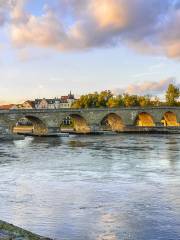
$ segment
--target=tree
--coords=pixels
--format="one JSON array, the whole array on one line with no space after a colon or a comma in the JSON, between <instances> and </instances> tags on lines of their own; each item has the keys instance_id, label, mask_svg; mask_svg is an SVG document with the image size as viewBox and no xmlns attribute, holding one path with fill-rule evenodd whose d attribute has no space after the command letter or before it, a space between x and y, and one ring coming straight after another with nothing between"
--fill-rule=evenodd
<instances>
[{"instance_id":1,"label":"tree","mask_svg":"<svg viewBox=\"0 0 180 240\"><path fill-rule=\"evenodd\" d=\"M122 96L124 97L124 101L125 107L128 107L139 106L138 96L137 95L133 95L125 94Z\"/></svg>"},{"instance_id":2,"label":"tree","mask_svg":"<svg viewBox=\"0 0 180 240\"><path fill-rule=\"evenodd\" d=\"M149 95L142 96L136 95L125 94L116 96L113 96L112 92L108 90L99 93L97 92L91 93L84 95L83 95L77 100L76 100L72 106L74 108L96 108L103 107L101 108L107 107L111 108L124 107L136 107L141 106L139 107L155 106L159 106L163 105L163 101L162 103L157 97L153 98ZM172 102L171 106L172 105L177 104L175 101L179 96L179 89L175 87L170 85L168 90L167 92L167 96L168 102ZM173 95L173 100L171 100L171 99Z\"/></svg>"},{"instance_id":3,"label":"tree","mask_svg":"<svg viewBox=\"0 0 180 240\"><path fill-rule=\"evenodd\" d=\"M179 88L173 85L174 84L169 84L168 88L166 92L166 102L169 106L173 106L177 105L177 99L179 98L180 94Z\"/></svg>"},{"instance_id":4,"label":"tree","mask_svg":"<svg viewBox=\"0 0 180 240\"><path fill-rule=\"evenodd\" d=\"M158 97L156 95L152 101L151 100L151 105L156 106L161 106L162 104L162 103Z\"/></svg>"},{"instance_id":5,"label":"tree","mask_svg":"<svg viewBox=\"0 0 180 240\"><path fill-rule=\"evenodd\" d=\"M147 96L138 96L138 104L142 107L144 107L152 105L151 99L149 95L145 95Z\"/></svg>"},{"instance_id":6,"label":"tree","mask_svg":"<svg viewBox=\"0 0 180 240\"><path fill-rule=\"evenodd\" d=\"M107 106L110 108L114 108L119 107L119 99L114 97L113 97L109 98L109 99L107 103Z\"/></svg>"},{"instance_id":7,"label":"tree","mask_svg":"<svg viewBox=\"0 0 180 240\"><path fill-rule=\"evenodd\" d=\"M113 97L112 93L109 91L103 91L99 93L97 92L92 93L84 95L83 95L77 100L76 100L72 106L74 108L90 108L103 107L107 107L107 102L108 104L109 99Z\"/></svg>"},{"instance_id":8,"label":"tree","mask_svg":"<svg viewBox=\"0 0 180 240\"><path fill-rule=\"evenodd\" d=\"M98 99L98 103L100 107L107 107L108 100L113 97L113 93L112 95L111 91L107 90L105 91L103 91L99 93Z\"/></svg>"},{"instance_id":9,"label":"tree","mask_svg":"<svg viewBox=\"0 0 180 240\"><path fill-rule=\"evenodd\" d=\"M81 108L81 105L79 100L77 100L72 104L72 108Z\"/></svg>"}]
</instances>

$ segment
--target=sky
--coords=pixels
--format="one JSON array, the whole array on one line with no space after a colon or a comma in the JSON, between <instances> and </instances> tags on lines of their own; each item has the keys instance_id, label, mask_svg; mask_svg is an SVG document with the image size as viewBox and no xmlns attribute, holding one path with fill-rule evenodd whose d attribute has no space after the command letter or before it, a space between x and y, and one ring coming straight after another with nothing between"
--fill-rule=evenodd
<instances>
[{"instance_id":1,"label":"sky","mask_svg":"<svg viewBox=\"0 0 180 240\"><path fill-rule=\"evenodd\" d=\"M57 97L68 94L70 90L77 96L91 92L109 89L116 94L124 92L132 94L149 94L162 96L170 82L180 86L180 0L56 0L0 0L0 103L20 102L29 99L47 97Z\"/></svg>"}]
</instances>

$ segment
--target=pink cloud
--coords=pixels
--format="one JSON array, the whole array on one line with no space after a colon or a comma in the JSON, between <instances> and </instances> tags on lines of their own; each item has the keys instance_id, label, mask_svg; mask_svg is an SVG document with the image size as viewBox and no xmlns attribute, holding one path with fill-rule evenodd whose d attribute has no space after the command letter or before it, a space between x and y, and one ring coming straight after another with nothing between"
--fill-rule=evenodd
<instances>
[{"instance_id":1,"label":"pink cloud","mask_svg":"<svg viewBox=\"0 0 180 240\"><path fill-rule=\"evenodd\" d=\"M133 84L128 85L126 88L122 89L118 89L118 88L113 90L114 94L120 94L124 93L133 94L137 94L141 95L148 94L159 94L164 93L167 89L169 84L175 82L175 79L173 78L167 78L169 79L162 80L155 82L157 81L147 81L139 83Z\"/></svg>"},{"instance_id":2,"label":"pink cloud","mask_svg":"<svg viewBox=\"0 0 180 240\"><path fill-rule=\"evenodd\" d=\"M180 0L173 1L171 0L152 0L150 1L144 0L68 0L56 1L58 8L53 8L50 4L42 9L42 15L36 16L31 13L26 12L25 8L26 0L13 0L8 5L6 0L0 6L0 23L4 21L4 9L9 7L9 14L10 18L9 22L11 39L13 44L18 47L33 46L53 48L60 51L79 50L84 50L90 48L113 46L123 44L140 52L158 54L164 54L175 59L180 57L180 33L179 29L180 23ZM72 21L67 23L67 18L72 18Z\"/></svg>"}]
</instances>

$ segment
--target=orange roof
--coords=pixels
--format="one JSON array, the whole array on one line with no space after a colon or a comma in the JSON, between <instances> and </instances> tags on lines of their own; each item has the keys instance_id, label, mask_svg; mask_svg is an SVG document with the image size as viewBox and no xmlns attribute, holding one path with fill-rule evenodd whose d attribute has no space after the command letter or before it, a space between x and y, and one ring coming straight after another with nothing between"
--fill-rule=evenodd
<instances>
[{"instance_id":1,"label":"orange roof","mask_svg":"<svg viewBox=\"0 0 180 240\"><path fill-rule=\"evenodd\" d=\"M62 101L63 100L67 100L68 98L68 96L61 96Z\"/></svg>"},{"instance_id":2,"label":"orange roof","mask_svg":"<svg viewBox=\"0 0 180 240\"><path fill-rule=\"evenodd\" d=\"M0 110L7 110L11 109L14 105L15 104L10 104L6 105L2 105L0 106Z\"/></svg>"}]
</instances>

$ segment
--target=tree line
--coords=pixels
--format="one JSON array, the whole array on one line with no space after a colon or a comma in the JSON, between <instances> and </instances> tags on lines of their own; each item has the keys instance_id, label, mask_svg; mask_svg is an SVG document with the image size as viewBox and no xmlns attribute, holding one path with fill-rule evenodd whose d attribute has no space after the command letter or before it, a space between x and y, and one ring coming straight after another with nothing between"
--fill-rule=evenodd
<instances>
[{"instance_id":1,"label":"tree line","mask_svg":"<svg viewBox=\"0 0 180 240\"><path fill-rule=\"evenodd\" d=\"M126 93L115 96L113 94L110 90L106 90L99 93L97 92L91 93L84 95L82 95L79 99L75 101L72 107L75 108L90 108L107 107L111 108L122 107L136 107L159 106L180 106L180 102L178 101L180 96L180 91L178 87L170 83L165 94L165 97L166 101L162 101L157 97L153 97L149 95L144 95L144 96L132 94L134 95L131 95Z\"/></svg>"}]
</instances>

